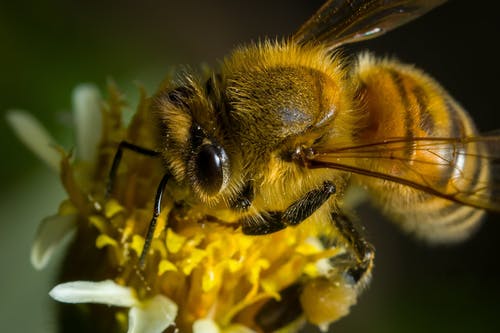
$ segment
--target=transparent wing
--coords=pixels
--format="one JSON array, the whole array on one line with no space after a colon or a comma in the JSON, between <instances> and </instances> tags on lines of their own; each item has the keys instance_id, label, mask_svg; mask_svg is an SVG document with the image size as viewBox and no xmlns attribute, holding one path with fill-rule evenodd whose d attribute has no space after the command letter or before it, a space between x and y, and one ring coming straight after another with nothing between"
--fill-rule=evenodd
<instances>
[{"instance_id":1,"label":"transparent wing","mask_svg":"<svg viewBox=\"0 0 500 333\"><path fill-rule=\"evenodd\" d=\"M331 50L342 44L353 43L379 36L422 15L445 2L447 0L329 0L293 35L293 39L299 44L310 43L321 43Z\"/></svg>"},{"instance_id":2,"label":"transparent wing","mask_svg":"<svg viewBox=\"0 0 500 333\"><path fill-rule=\"evenodd\" d=\"M378 142L363 144L354 146L333 148L309 148L299 152L298 161L308 168L331 168L401 184L440 197L469 206L500 212L500 133L490 135L462 138L393 138ZM478 173L484 168L490 168L489 176L484 179L478 180ZM467 159L481 169L472 172L467 167ZM413 154L408 157L407 151L410 142L413 147ZM447 169L451 172L436 172L441 169Z\"/></svg>"}]
</instances>

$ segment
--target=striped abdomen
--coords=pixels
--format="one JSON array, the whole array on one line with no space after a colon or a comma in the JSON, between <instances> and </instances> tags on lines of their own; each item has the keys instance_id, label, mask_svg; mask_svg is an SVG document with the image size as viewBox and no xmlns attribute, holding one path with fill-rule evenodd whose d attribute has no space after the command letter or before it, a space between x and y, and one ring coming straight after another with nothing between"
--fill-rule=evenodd
<instances>
[{"instance_id":1,"label":"striped abdomen","mask_svg":"<svg viewBox=\"0 0 500 333\"><path fill-rule=\"evenodd\" d=\"M366 128L357 134L361 143L380 142L394 142L378 146L378 156L366 159L360 158L358 164L373 171L395 176L417 186L410 186L370 177L357 177L358 181L372 192L374 200L394 220L410 231L423 238L434 241L459 240L469 235L479 223L484 211L467 204L487 195L485 186L490 178L489 164L478 156L485 155L485 148L476 142L470 142L461 139L478 136L475 127L468 115L435 81L425 74L409 66L403 65L395 61L375 61L371 57L363 56L358 63L357 72L364 97L367 116Z\"/></svg>"}]
</instances>

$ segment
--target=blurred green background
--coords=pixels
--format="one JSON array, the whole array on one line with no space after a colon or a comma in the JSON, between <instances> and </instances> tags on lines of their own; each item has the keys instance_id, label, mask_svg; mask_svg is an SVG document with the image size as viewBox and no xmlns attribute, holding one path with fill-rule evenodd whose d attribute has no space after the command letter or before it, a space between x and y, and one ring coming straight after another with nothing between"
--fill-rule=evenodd
<instances>
[{"instance_id":1,"label":"blurred green background","mask_svg":"<svg viewBox=\"0 0 500 333\"><path fill-rule=\"evenodd\" d=\"M19 143L5 121L4 112L12 107L30 110L68 148L72 146L70 110L70 95L74 86L83 82L92 82L103 88L110 77L116 81L133 105L137 98L136 82L142 82L151 93L170 69L177 64L214 64L236 45L265 36L284 36L292 32L320 6L320 0L268 1L142 1L27 1L22 3L1 0L0 5L0 145L1 150L0 249L0 332L55 332L55 323L50 311L54 304L47 296L57 264L52 264L46 271L37 272L29 265L29 247L40 219L55 212L63 194L57 178ZM481 230L469 242L453 247L430 247L410 239L367 208L360 212L368 239L377 247L376 266L372 283L350 315L331 327L331 332L497 332L500 327L500 296L498 250L500 236L499 215L490 215ZM500 29L496 11L464 1L456 1L436 10L424 17L381 38L348 48L347 53L369 49L380 55L396 56L406 62L415 64L436 77L470 112L482 131L490 131L500 127L498 104L500 68L496 46Z\"/></svg>"}]
</instances>

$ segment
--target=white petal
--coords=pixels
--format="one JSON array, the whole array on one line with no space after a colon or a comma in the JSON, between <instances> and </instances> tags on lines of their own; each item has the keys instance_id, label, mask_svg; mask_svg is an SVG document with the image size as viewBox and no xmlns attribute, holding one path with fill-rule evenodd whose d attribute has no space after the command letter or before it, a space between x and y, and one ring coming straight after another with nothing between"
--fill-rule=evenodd
<instances>
[{"instance_id":1,"label":"white petal","mask_svg":"<svg viewBox=\"0 0 500 333\"><path fill-rule=\"evenodd\" d=\"M55 141L46 129L30 114L24 111L18 110L9 110L6 116L8 122L15 132L18 137L36 156L42 160L54 170L59 173L61 156L54 148L55 144Z\"/></svg>"},{"instance_id":2,"label":"white petal","mask_svg":"<svg viewBox=\"0 0 500 333\"><path fill-rule=\"evenodd\" d=\"M116 284L112 279L99 282L83 281L76 281L59 284L50 291L49 295L56 300L65 303L95 303L111 305L123 307L132 307L138 303L131 288L126 287Z\"/></svg>"},{"instance_id":3,"label":"white petal","mask_svg":"<svg viewBox=\"0 0 500 333\"><path fill-rule=\"evenodd\" d=\"M174 321L177 315L178 306L173 301L162 295L156 295L156 296L143 302L138 306L132 307L129 312L129 324L128 333L161 333L168 327L174 324Z\"/></svg>"},{"instance_id":4,"label":"white petal","mask_svg":"<svg viewBox=\"0 0 500 333\"><path fill-rule=\"evenodd\" d=\"M83 84L78 86L74 89L72 98L73 102L73 109L75 114L77 149L77 157L81 160L93 163L97 157L97 150L101 137L102 124L101 103L101 99L99 91L96 86L89 84Z\"/></svg>"},{"instance_id":5,"label":"white petal","mask_svg":"<svg viewBox=\"0 0 500 333\"><path fill-rule=\"evenodd\" d=\"M196 320L193 324L193 333L220 333L220 330L218 326L212 319L206 318L204 319L200 319Z\"/></svg>"},{"instance_id":6,"label":"white petal","mask_svg":"<svg viewBox=\"0 0 500 333\"><path fill-rule=\"evenodd\" d=\"M67 215L63 216L59 215L54 215L44 219L39 226L37 232L31 251L31 262L34 267L39 270L44 268L48 263L54 252L62 246L70 239L72 238L76 230L76 223L77 215Z\"/></svg>"}]
</instances>

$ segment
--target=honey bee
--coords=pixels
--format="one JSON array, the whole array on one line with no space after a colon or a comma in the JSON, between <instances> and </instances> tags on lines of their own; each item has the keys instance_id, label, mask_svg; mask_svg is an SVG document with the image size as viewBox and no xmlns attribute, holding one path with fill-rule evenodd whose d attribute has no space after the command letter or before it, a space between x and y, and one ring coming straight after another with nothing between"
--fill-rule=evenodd
<instances>
[{"instance_id":1,"label":"honey bee","mask_svg":"<svg viewBox=\"0 0 500 333\"><path fill-rule=\"evenodd\" d=\"M465 239L476 229L487 210L500 211L499 183L495 165L500 154L500 135L479 135L468 113L428 74L395 60L379 59L366 52L350 60L339 52L341 46L376 37L426 13L445 1L353 1L329 0L290 38L280 42L266 41L239 47L223 60L218 70L201 75L186 72L176 80L165 82L151 100L150 111L155 124L158 146L151 150L128 142L121 142L111 168L109 192L124 149L159 158L165 166L165 174L157 189L153 215L140 260L142 267L147 257L161 207L162 198L166 192L177 202L210 216L249 235L265 235L304 223L316 225L328 246L337 241L347 245L348 252L341 262L331 261L330 265L338 265L335 278L325 273L324 279L302 287L292 286L283 292L281 302L272 301L257 314L257 321L264 331L276 330L296 318L289 312L301 307L300 302L307 302L301 293L312 288L312 296L328 289L320 283L329 283L339 277L359 290L368 283L373 266L374 248L363 237L345 211L343 196L354 185L366 189L373 203L404 230L430 242L455 242Z\"/></svg>"}]
</instances>

